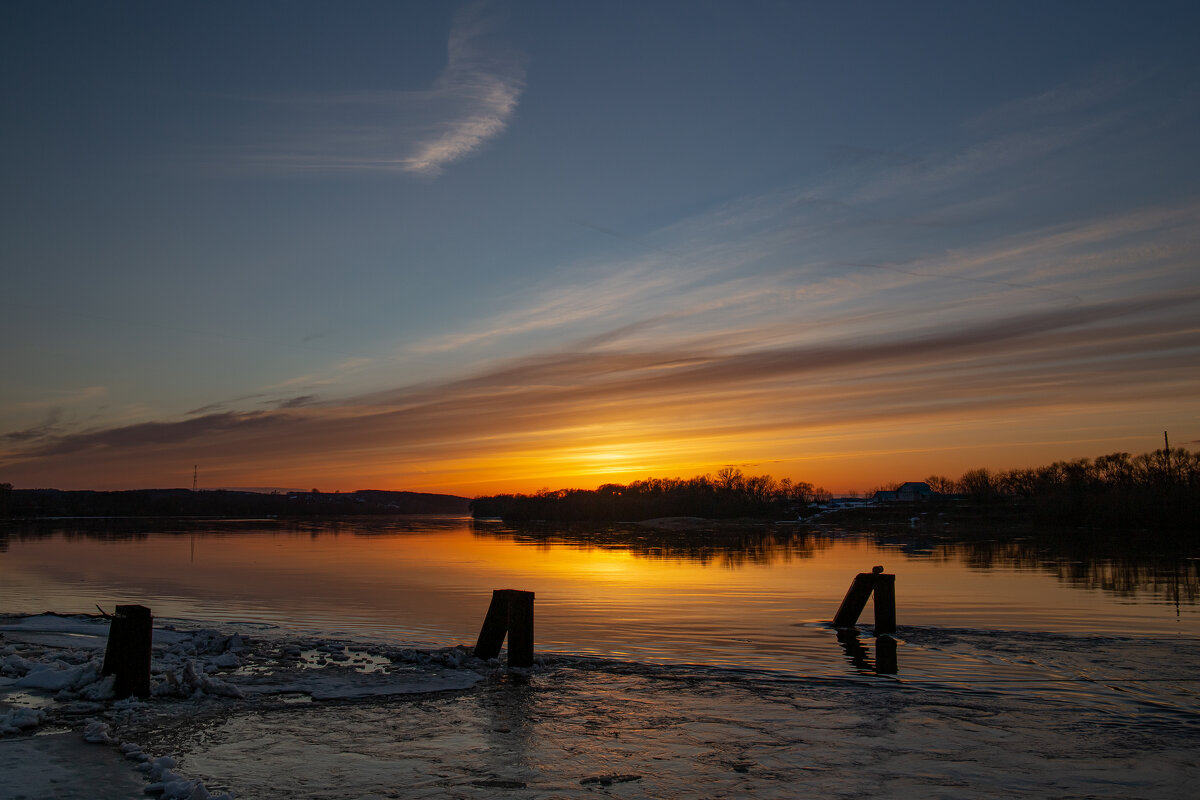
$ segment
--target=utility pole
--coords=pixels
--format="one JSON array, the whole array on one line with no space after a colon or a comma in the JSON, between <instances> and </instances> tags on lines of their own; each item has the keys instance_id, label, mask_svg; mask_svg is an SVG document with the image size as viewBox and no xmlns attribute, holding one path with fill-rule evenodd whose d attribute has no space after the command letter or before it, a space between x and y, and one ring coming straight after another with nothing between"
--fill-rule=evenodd
<instances>
[{"instance_id":1,"label":"utility pole","mask_svg":"<svg viewBox=\"0 0 1200 800\"><path fill-rule=\"evenodd\" d=\"M1165 429L1163 433L1164 437L1164 461L1169 478L1173 479L1173 472L1171 464L1171 456L1167 432Z\"/></svg>"}]
</instances>

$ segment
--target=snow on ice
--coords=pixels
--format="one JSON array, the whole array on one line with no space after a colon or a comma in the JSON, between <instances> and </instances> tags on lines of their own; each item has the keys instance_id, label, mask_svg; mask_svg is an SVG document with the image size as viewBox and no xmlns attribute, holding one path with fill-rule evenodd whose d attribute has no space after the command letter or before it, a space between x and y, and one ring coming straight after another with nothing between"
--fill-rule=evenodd
<instances>
[{"instance_id":1,"label":"snow on ice","mask_svg":"<svg viewBox=\"0 0 1200 800\"><path fill-rule=\"evenodd\" d=\"M117 747L147 780L143 792L169 800L232 800L234 792L212 794L199 779L186 777L172 756L153 757L119 732L132 719L158 715L186 719L199 708L257 697L301 695L318 701L467 689L496 667L471 657L464 647L431 652L404 650L351 653L344 643L316 640L298 644L251 641L239 633L229 635L206 628L155 628L153 639L151 699L114 700L114 677L100 675L109 625L102 617L42 615L0 618L0 736L28 735L43 729L78 728L85 742ZM6 745L0 752L6 787L50 785L38 771L59 771L44 758L29 757L40 749Z\"/></svg>"}]
</instances>

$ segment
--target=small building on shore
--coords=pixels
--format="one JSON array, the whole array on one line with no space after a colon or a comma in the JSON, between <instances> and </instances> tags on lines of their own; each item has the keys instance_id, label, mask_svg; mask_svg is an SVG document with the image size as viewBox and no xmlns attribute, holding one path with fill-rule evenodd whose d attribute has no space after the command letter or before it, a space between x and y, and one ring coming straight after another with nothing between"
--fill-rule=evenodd
<instances>
[{"instance_id":1,"label":"small building on shore","mask_svg":"<svg viewBox=\"0 0 1200 800\"><path fill-rule=\"evenodd\" d=\"M895 490L877 491L872 498L875 502L921 502L931 500L939 496L926 482L905 482Z\"/></svg>"}]
</instances>

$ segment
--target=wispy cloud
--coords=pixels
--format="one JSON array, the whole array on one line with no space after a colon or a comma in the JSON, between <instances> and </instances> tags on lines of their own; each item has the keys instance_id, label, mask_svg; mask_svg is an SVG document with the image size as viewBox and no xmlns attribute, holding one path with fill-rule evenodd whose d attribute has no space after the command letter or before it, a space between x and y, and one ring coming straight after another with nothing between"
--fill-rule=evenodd
<instances>
[{"instance_id":1,"label":"wispy cloud","mask_svg":"<svg viewBox=\"0 0 1200 800\"><path fill-rule=\"evenodd\" d=\"M516 108L523 86L523 69L517 59L488 52L482 45L488 31L482 15L482 4L476 4L463 11L457 19L448 43L448 66L431 91L454 107L454 111L436 126L432 136L416 141L411 155L403 160L403 170L426 175L436 175L448 164L474 152L487 141L503 132Z\"/></svg>"},{"instance_id":2,"label":"wispy cloud","mask_svg":"<svg viewBox=\"0 0 1200 800\"><path fill-rule=\"evenodd\" d=\"M610 324L614 318L636 312L647 298L658 296L668 290L678 291L690 285L701 276L697 272L655 257L620 265L599 275L581 276L565 281L561 279L537 293L530 302L518 303L512 308L488 318L474 328L413 343L409 348L414 353L440 353L532 333L596 323L603 325Z\"/></svg>"},{"instance_id":3,"label":"wispy cloud","mask_svg":"<svg viewBox=\"0 0 1200 800\"><path fill-rule=\"evenodd\" d=\"M1127 159L1153 138L1145 132L1169 123L1172 111L1146 104L1141 97L1150 77L1102 74L1065 82L1034 95L1019 97L984 111L924 143L910 142L894 149L856 146L852 141L830 149L831 170L824 181L809 188L806 201L850 212L859 225L867 212L881 215L894 225L910 216L917 222L930 219L933 211L963 212L962 203L973 204L984 219L1011 211L1015 202L1056 191L1067 195L1076 182L1094 177L1096 152L1107 152L1114 137L1121 139ZM944 210L929 207L938 201L952 200ZM994 208L988 208L996 198L1002 201ZM898 202L904 205L899 210L891 206Z\"/></svg>"},{"instance_id":4,"label":"wispy cloud","mask_svg":"<svg viewBox=\"0 0 1200 800\"><path fill-rule=\"evenodd\" d=\"M294 397L275 403L276 407L281 409L300 408L313 405L317 403L319 399L317 395L309 394Z\"/></svg>"},{"instance_id":5,"label":"wispy cloud","mask_svg":"<svg viewBox=\"0 0 1200 800\"><path fill-rule=\"evenodd\" d=\"M965 128L985 131L997 128L1020 129L1044 123L1048 120L1065 118L1082 113L1086 114L1117 101L1148 78L1147 74L1134 75L1110 68L1105 71L1067 80L1036 94L1017 98L985 110L964 123Z\"/></svg>"},{"instance_id":6,"label":"wispy cloud","mask_svg":"<svg viewBox=\"0 0 1200 800\"><path fill-rule=\"evenodd\" d=\"M461 9L454 19L447 42L447 62L444 70L428 89L412 91L381 91L349 90L334 94L236 98L257 115L268 113L269 121L255 124L258 142L244 143L234 161L279 171L392 171L432 178L442 173L448 165L474 154L505 131L517 108L525 83L524 59L493 41L487 3L480 1Z\"/></svg>"},{"instance_id":7,"label":"wispy cloud","mask_svg":"<svg viewBox=\"0 0 1200 800\"><path fill-rule=\"evenodd\" d=\"M792 202L804 192L793 188L734 203L645 237L651 242L669 238L672 247L587 265L564 267L543 290L494 298L497 313L458 331L405 345L407 353L444 355L459 351L496 355L544 345L551 336L563 343L585 341L598 348L711 345L735 349L752 342L788 343L857 334L903 334L928 318L967 320L1003 313L1015 303L1028 308L1069 306L1122 294L1194 287L1189 265L1198 254L1194 224L1200 205L1187 201L972 238L971 243L949 248L936 243L889 261L864 259L875 247L860 229L831 226L823 213Z\"/></svg>"},{"instance_id":8,"label":"wispy cloud","mask_svg":"<svg viewBox=\"0 0 1200 800\"><path fill-rule=\"evenodd\" d=\"M60 435L64 430L62 423L63 414L61 409L55 408L48 411L43 421L36 425L4 434L0 439L9 443L19 445L28 442L33 442Z\"/></svg>"},{"instance_id":9,"label":"wispy cloud","mask_svg":"<svg viewBox=\"0 0 1200 800\"><path fill-rule=\"evenodd\" d=\"M77 389L67 390L56 392L44 398L33 401L26 401L8 404L2 408L5 412L22 411L38 411L46 409L58 409L104 398L108 393L107 387L101 386L89 386Z\"/></svg>"}]
</instances>

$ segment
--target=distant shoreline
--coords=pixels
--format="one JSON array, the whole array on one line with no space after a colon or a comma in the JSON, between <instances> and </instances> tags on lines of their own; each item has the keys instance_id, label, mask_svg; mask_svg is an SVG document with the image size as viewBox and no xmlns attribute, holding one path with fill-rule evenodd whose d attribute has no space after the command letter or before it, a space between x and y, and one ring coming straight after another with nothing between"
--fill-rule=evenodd
<instances>
[{"instance_id":1,"label":"distant shoreline","mask_svg":"<svg viewBox=\"0 0 1200 800\"><path fill-rule=\"evenodd\" d=\"M304 492L270 493L228 490L151 489L115 491L36 489L10 489L4 493L0 518L42 519L161 518L210 518L215 519L260 518L264 519L323 516L347 516L421 514L469 514L470 498L450 495L401 491L369 490L341 493Z\"/></svg>"}]
</instances>

